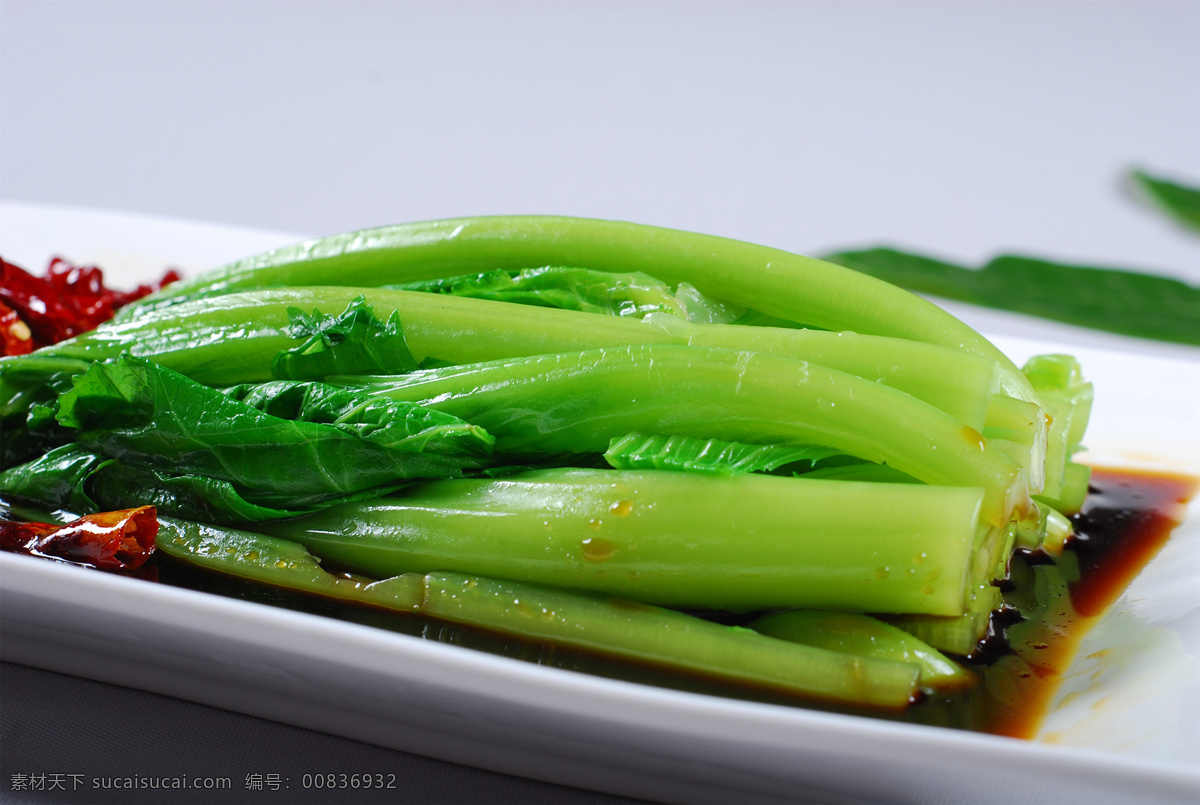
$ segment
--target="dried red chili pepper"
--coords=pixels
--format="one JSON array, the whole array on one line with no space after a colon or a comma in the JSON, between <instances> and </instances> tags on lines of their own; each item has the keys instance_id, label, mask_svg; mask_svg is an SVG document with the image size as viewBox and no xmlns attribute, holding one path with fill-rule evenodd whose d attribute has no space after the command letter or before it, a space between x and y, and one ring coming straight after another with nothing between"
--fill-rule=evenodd
<instances>
[{"instance_id":1,"label":"dried red chili pepper","mask_svg":"<svg viewBox=\"0 0 1200 805\"><path fill-rule=\"evenodd\" d=\"M33 350L34 344L31 330L20 318L17 313L6 305L0 302L0 355L16 355L27 354Z\"/></svg>"},{"instance_id":2,"label":"dried red chili pepper","mask_svg":"<svg viewBox=\"0 0 1200 805\"><path fill-rule=\"evenodd\" d=\"M8 551L107 570L133 571L142 566L153 553L158 527L156 507L144 506L138 508L87 515L65 525L0 520L0 549Z\"/></svg>"},{"instance_id":3,"label":"dried red chili pepper","mask_svg":"<svg viewBox=\"0 0 1200 805\"><path fill-rule=\"evenodd\" d=\"M76 334L74 314L63 302L51 284L45 280L33 275L21 268L0 258L0 300L17 312L30 329L37 347L63 340Z\"/></svg>"},{"instance_id":4,"label":"dried red chili pepper","mask_svg":"<svg viewBox=\"0 0 1200 805\"><path fill-rule=\"evenodd\" d=\"M34 348L56 343L92 329L111 318L119 308L145 296L179 279L179 274L173 270L167 271L159 282L151 285L142 285L130 292L118 292L104 287L102 270L95 266L77 267L56 256L50 263L45 277L38 277L16 265L0 258L0 300L15 312L32 333Z\"/></svg>"}]
</instances>

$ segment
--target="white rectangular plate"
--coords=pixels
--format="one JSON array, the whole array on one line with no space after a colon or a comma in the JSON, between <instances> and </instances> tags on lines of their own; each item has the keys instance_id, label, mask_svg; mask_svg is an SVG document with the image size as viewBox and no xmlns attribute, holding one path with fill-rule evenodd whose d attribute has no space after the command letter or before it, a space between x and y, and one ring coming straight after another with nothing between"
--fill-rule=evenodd
<instances>
[{"instance_id":1,"label":"white rectangular plate","mask_svg":"<svg viewBox=\"0 0 1200 805\"><path fill-rule=\"evenodd\" d=\"M415 753L539 779L652 799L697 801L942 802L1196 802L1200 796L1200 531L1200 512L1194 503L1171 541L1087 638L1038 740L1023 741L665 690L526 663L336 620L9 555L0 555L0 653L3 659L176 696ZM996 342L1018 362L1035 352L1072 352L1096 386L1096 405L1088 438L1092 460L1108 466L1154 467L1200 475L1200 355L1172 349L1159 358L1145 342L1128 351L1003 337ZM9 204L0 207L0 253L40 273L51 254L102 265L117 286L146 281L171 264L194 271L297 239L293 236L111 213Z\"/></svg>"}]
</instances>

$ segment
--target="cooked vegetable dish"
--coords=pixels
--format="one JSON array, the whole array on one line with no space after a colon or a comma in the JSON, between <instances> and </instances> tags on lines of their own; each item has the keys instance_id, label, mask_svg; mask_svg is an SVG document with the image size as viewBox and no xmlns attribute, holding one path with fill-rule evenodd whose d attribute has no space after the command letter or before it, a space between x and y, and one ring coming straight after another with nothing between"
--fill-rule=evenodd
<instances>
[{"instance_id":1,"label":"cooked vegetable dish","mask_svg":"<svg viewBox=\"0 0 1200 805\"><path fill-rule=\"evenodd\" d=\"M989 636L1016 551L1057 557L1088 494L1089 469L1070 460L1084 436L1093 393L1073 357L1047 354L1018 367L984 338L928 301L850 268L751 244L631 224L563 218L505 217L443 221L354 232L275 250L161 289L120 309L110 322L25 355L0 359L1 497L12 516L49 522L152 506L158 511L157 550L186 563L262 583L823 701L888 710L978 684L979 674L962 663Z\"/></svg>"}]
</instances>

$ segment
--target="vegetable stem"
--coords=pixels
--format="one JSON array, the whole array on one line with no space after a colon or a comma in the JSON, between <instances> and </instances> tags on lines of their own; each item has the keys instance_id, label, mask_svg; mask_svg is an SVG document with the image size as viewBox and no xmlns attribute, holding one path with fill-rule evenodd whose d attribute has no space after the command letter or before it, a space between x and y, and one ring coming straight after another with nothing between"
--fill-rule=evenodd
<instances>
[{"instance_id":1,"label":"vegetable stem","mask_svg":"<svg viewBox=\"0 0 1200 805\"><path fill-rule=\"evenodd\" d=\"M976 332L936 306L891 285L861 273L822 261L759 245L717 237L629 223L560 217L512 216L455 219L391 226L333 236L267 252L229 265L188 282L175 283L150 299L151 303L173 297L288 285L383 285L451 277L470 272L532 268L549 265L576 266L618 273L642 272L672 284L690 283L706 296L791 321L830 330L892 336L953 347L994 360L1003 367L1010 394L1030 393L1026 382L1006 356Z\"/></svg>"},{"instance_id":2,"label":"vegetable stem","mask_svg":"<svg viewBox=\"0 0 1200 805\"><path fill-rule=\"evenodd\" d=\"M634 602L587 596L537 585L444 572L427 574L422 611L433 617L507 633L775 690L828 700L898 709L906 706L916 693L920 668L914 664L859 656L773 639L743 628L722 626L689 615Z\"/></svg>"},{"instance_id":3,"label":"vegetable stem","mask_svg":"<svg viewBox=\"0 0 1200 805\"><path fill-rule=\"evenodd\" d=\"M592 590L666 606L747 611L768 608L814 607L886 612L961 613L980 494L979 490L906 484L872 484L752 475L717 477L676 472L562 469L533 472L498 480L458 480L430 483L385 499L347 504L301 519L260 524L264 532L300 542L315 553L377 576L446 570Z\"/></svg>"},{"instance_id":4,"label":"vegetable stem","mask_svg":"<svg viewBox=\"0 0 1200 805\"><path fill-rule=\"evenodd\" d=\"M496 437L496 451L510 454L607 450L610 440L635 432L710 438L754 444L823 445L877 463L884 463L930 484L984 487L983 517L994 526L1006 524L1015 509L1022 512L1029 507L1028 477L1013 460L989 447L981 434L939 410L897 390L816 365L755 353L668 346L608 349L423 371L398 378L347 381L376 395L423 404L476 424Z\"/></svg>"}]
</instances>

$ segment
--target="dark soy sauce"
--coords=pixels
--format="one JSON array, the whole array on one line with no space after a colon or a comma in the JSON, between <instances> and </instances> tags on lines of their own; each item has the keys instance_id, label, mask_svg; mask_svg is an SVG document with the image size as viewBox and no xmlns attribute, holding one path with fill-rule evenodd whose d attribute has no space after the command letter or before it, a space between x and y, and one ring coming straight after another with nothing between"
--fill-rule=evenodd
<instances>
[{"instance_id":1,"label":"dark soy sauce","mask_svg":"<svg viewBox=\"0 0 1200 805\"><path fill-rule=\"evenodd\" d=\"M1081 639L1162 547L1185 515L1185 504L1197 491L1197 479L1140 472L1096 470L1082 511L1072 518L1076 536L1059 560L1027 554L1015 555L1012 567L1013 589L1004 596L1023 616L1006 631L1009 651L987 668L983 679L991 694L985 730L1015 737L1032 737L1075 654Z\"/></svg>"},{"instance_id":2,"label":"dark soy sauce","mask_svg":"<svg viewBox=\"0 0 1200 805\"><path fill-rule=\"evenodd\" d=\"M579 651L484 632L419 617L348 606L332 601L247 583L184 565L158 553L155 559L162 582L333 617L536 663L612 678L711 695L1021 737L1033 736L1078 647L1079 640L1166 542L1172 530L1184 517L1184 504L1197 490L1197 479L1140 472L1096 470L1084 510L1073 518L1077 536L1059 560L1023 551L1014 556L1005 595L1006 608L994 614L990 638L967 662L981 678L976 686L950 696L929 696L899 713L828 705L598 656Z\"/></svg>"}]
</instances>

